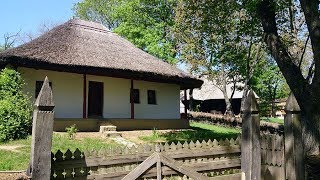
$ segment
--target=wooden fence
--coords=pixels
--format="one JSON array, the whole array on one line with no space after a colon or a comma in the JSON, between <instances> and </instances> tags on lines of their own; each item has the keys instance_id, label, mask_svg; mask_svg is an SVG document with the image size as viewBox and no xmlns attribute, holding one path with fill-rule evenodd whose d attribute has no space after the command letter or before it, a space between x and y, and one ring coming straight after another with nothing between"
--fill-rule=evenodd
<instances>
[{"instance_id":1,"label":"wooden fence","mask_svg":"<svg viewBox=\"0 0 320 180\"><path fill-rule=\"evenodd\" d=\"M289 97L286 106L286 113L284 131L284 137L270 134L261 134L260 129L260 122L258 105L253 92L250 91L242 109L242 122L241 145L240 144L240 139L220 140L184 143L170 144L143 145L131 148L121 147L83 152L77 149L74 153L69 150L64 153L60 151L56 152L55 154L51 153L53 119L54 115L54 107L52 91L47 77L36 101L33 119L33 126L30 165L27 172L28 176L33 179L122 179L126 180L146 178L157 178L157 180L174 177L174 179L189 178L202 180L206 179L244 179L248 180L273 179L285 179L296 180L305 179L305 170L303 145L300 118L300 108L292 93Z\"/></svg>"},{"instance_id":2,"label":"wooden fence","mask_svg":"<svg viewBox=\"0 0 320 180\"><path fill-rule=\"evenodd\" d=\"M272 134L261 134L261 142L260 140L261 146L261 173L262 179L267 179L265 180L273 179L277 179L281 180L285 179L285 169L284 164L285 166L284 149L284 139L282 135Z\"/></svg>"},{"instance_id":3,"label":"wooden fence","mask_svg":"<svg viewBox=\"0 0 320 180\"><path fill-rule=\"evenodd\" d=\"M212 177L210 176L230 177L238 179L240 178L240 148L239 139L232 139L230 140L219 140L196 142L171 144L141 145L137 147L127 148L129 147L119 147L112 149L105 149L82 152L78 150L74 152L68 151L64 153L59 151L52 155L52 169L51 178L54 179L84 178L91 179L121 179L127 175L156 151L158 145L160 153L175 160L177 162L183 164L186 168L190 168L207 176ZM163 164L161 171L162 177L180 176L177 172L171 168ZM144 173L141 177L144 178L148 178L157 177L157 171L155 166ZM221 176L222 175L229 175L227 176Z\"/></svg>"}]
</instances>

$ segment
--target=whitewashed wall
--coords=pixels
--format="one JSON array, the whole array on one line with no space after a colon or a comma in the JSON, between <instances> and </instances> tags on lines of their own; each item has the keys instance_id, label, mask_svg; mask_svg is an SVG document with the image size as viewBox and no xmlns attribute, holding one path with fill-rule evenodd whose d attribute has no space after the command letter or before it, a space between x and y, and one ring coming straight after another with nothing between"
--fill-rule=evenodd
<instances>
[{"instance_id":1,"label":"whitewashed wall","mask_svg":"<svg viewBox=\"0 0 320 180\"><path fill-rule=\"evenodd\" d=\"M56 118L82 118L83 94L83 75L79 74L43 70L39 70L27 68L18 68L26 82L25 91L31 95L33 100L34 100L35 87L36 81L43 81L46 75L53 84L54 101L56 106L55 111ZM179 99L180 89L179 85L141 81L134 81L134 88L140 89L140 104L135 104L135 119L180 119L180 108ZM104 97L103 114L104 118L130 118L131 113L130 112L131 108L130 103L130 80L126 79L100 76L87 75L87 86L89 81L94 81L103 82L104 86ZM148 104L147 99L147 90L156 90L157 105L152 105Z\"/></svg>"},{"instance_id":2,"label":"whitewashed wall","mask_svg":"<svg viewBox=\"0 0 320 180\"><path fill-rule=\"evenodd\" d=\"M54 97L55 109L55 114L56 118L78 118L82 117L83 95L83 76L79 74L52 71L31 69L27 68L19 68L18 70L22 75L26 83L25 89L28 94L32 96L32 100L35 101L35 89L36 81L43 81L46 75L48 77L50 82L52 82L52 88Z\"/></svg>"},{"instance_id":3,"label":"whitewashed wall","mask_svg":"<svg viewBox=\"0 0 320 180\"><path fill-rule=\"evenodd\" d=\"M142 81L134 81L134 88L139 89L140 91L140 104L135 104L135 118L140 119L149 119L147 118L156 119L176 119L180 118L180 102L179 104L180 98L179 96L180 92L180 88L178 85L172 84L159 83ZM156 99L157 105L148 104L147 97L147 90L155 90L156 94Z\"/></svg>"}]
</instances>

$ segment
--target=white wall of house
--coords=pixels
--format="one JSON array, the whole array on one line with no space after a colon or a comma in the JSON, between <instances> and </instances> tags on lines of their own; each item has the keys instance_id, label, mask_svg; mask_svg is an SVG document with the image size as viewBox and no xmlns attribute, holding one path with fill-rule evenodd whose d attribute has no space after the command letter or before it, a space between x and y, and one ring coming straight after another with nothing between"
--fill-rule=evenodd
<instances>
[{"instance_id":1,"label":"white wall of house","mask_svg":"<svg viewBox=\"0 0 320 180\"><path fill-rule=\"evenodd\" d=\"M32 98L33 102L35 99L35 91L36 81L43 81L46 75L48 77L50 82L52 82L52 87L54 99L55 107L54 112L55 110L55 118L78 118L82 117L83 95L83 76L80 74L68 73L43 70L39 70L27 68L18 68L18 70L22 75L26 83L25 90Z\"/></svg>"},{"instance_id":2,"label":"white wall of house","mask_svg":"<svg viewBox=\"0 0 320 180\"><path fill-rule=\"evenodd\" d=\"M45 76L47 76L52 83L55 106L55 114L56 118L82 118L83 110L83 75L79 74L44 70L39 70L28 68L18 68L26 82L25 90L32 98L34 101L35 87L36 81L43 81ZM180 89L179 85L142 81L136 81L135 79L133 87L140 90L140 103L135 105L135 119L180 119L180 108L179 99ZM130 80L126 79L100 76L87 75L87 94L88 92L88 82L91 81L103 82L104 86L104 91L103 118L130 118L131 114L130 95L130 89L131 85ZM155 105L148 104L147 99L147 90L156 90L156 98L157 104Z\"/></svg>"},{"instance_id":3,"label":"white wall of house","mask_svg":"<svg viewBox=\"0 0 320 180\"><path fill-rule=\"evenodd\" d=\"M180 93L180 88L178 85L172 84L159 83L142 81L134 81L134 88L139 89L140 91L140 104L135 104L135 118L140 119L146 119L150 118L155 119L176 119L180 118L180 102L179 104L180 99L179 95ZM155 90L156 96L156 105L148 104L147 93L148 90Z\"/></svg>"}]
</instances>

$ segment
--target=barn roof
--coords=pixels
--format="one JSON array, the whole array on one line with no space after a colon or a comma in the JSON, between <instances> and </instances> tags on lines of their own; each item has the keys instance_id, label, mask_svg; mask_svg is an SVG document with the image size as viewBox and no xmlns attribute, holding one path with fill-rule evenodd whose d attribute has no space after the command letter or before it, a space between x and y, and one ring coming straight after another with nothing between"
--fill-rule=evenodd
<instances>
[{"instance_id":1,"label":"barn roof","mask_svg":"<svg viewBox=\"0 0 320 180\"><path fill-rule=\"evenodd\" d=\"M194 99L203 101L206 100L220 99L224 99L224 97L223 93L217 86L215 82L209 80L205 77L204 77L200 79L202 79L204 83L203 84L201 87L202 88L197 88L193 90L193 97ZM239 82L236 83L236 88L233 97L233 99L241 99L243 96L244 91L239 89L243 89L244 85L243 83ZM230 98L233 91L233 84L227 84L227 87L226 87L228 98ZM183 100L183 92L181 92L180 95L180 99ZM187 99L190 99L189 94L189 89L187 92ZM258 98L260 97L254 92L255 97Z\"/></svg>"},{"instance_id":2,"label":"barn roof","mask_svg":"<svg viewBox=\"0 0 320 180\"><path fill-rule=\"evenodd\" d=\"M0 65L11 64L17 66L29 67L39 69L44 69L69 72L111 76L116 77L127 78L160 82L179 84L182 89L199 87L204 83L200 80L157 58L136 47L131 43L118 35L110 31L104 26L98 23L76 19L72 19L63 24L56 27L39 37L27 43L0 53Z\"/></svg>"}]
</instances>

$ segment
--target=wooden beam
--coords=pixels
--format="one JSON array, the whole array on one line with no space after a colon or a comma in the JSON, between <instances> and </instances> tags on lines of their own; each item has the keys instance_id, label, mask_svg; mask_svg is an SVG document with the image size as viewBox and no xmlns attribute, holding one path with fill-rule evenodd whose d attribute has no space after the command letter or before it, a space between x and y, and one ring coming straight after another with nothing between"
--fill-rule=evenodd
<instances>
[{"instance_id":1,"label":"wooden beam","mask_svg":"<svg viewBox=\"0 0 320 180\"><path fill-rule=\"evenodd\" d=\"M30 165L28 169L27 174L31 179L50 179L51 167L51 154L52 140L53 130L54 112L53 110L55 106L53 100L52 90L49 84L49 81L47 77L45 77L44 83L36 100L33 113L32 136Z\"/></svg>"},{"instance_id":2,"label":"wooden beam","mask_svg":"<svg viewBox=\"0 0 320 180\"><path fill-rule=\"evenodd\" d=\"M83 118L87 118L87 78L86 74L83 74Z\"/></svg>"},{"instance_id":3,"label":"wooden beam","mask_svg":"<svg viewBox=\"0 0 320 180\"><path fill-rule=\"evenodd\" d=\"M242 117L241 150L241 170L245 175L245 180L261 180L261 157L260 134L260 121L258 104L253 91L250 89L249 93L241 110L242 112Z\"/></svg>"},{"instance_id":4,"label":"wooden beam","mask_svg":"<svg viewBox=\"0 0 320 180\"><path fill-rule=\"evenodd\" d=\"M190 178L197 180L208 180L209 178L195 171L194 168L193 168L186 166L182 163L177 161L172 158L165 156L167 155L161 154L160 153L160 158L162 163L168 166L176 171L188 176Z\"/></svg>"},{"instance_id":5,"label":"wooden beam","mask_svg":"<svg viewBox=\"0 0 320 180\"><path fill-rule=\"evenodd\" d=\"M133 81L133 79L131 79L131 85L130 92L130 96L131 110L131 119L134 119L134 103L133 90L134 86Z\"/></svg>"},{"instance_id":6,"label":"wooden beam","mask_svg":"<svg viewBox=\"0 0 320 180\"><path fill-rule=\"evenodd\" d=\"M156 164L157 172L157 180L162 180L162 174L161 161L159 157Z\"/></svg>"},{"instance_id":7,"label":"wooden beam","mask_svg":"<svg viewBox=\"0 0 320 180\"><path fill-rule=\"evenodd\" d=\"M185 100L184 107L184 111L185 119L187 119L187 91L188 90L184 89L184 102Z\"/></svg>"},{"instance_id":8,"label":"wooden beam","mask_svg":"<svg viewBox=\"0 0 320 180\"><path fill-rule=\"evenodd\" d=\"M158 162L160 158L159 153L154 153L139 165L132 171L123 178L122 180L134 180L138 178L146 171L150 168L156 163Z\"/></svg>"}]
</instances>

